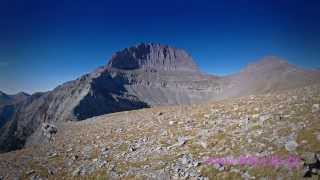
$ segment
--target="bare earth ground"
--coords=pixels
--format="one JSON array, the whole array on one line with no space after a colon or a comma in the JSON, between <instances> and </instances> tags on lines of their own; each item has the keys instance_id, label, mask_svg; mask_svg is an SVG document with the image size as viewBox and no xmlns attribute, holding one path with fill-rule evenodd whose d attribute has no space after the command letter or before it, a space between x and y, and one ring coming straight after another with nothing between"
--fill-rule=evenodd
<instances>
[{"instance_id":1,"label":"bare earth ground","mask_svg":"<svg viewBox=\"0 0 320 180\"><path fill-rule=\"evenodd\" d=\"M320 84L308 87L270 94L251 96L198 105L158 107L104 115L79 122L68 122L58 125L58 131L51 142L4 154L0 154L0 179L141 179L278 179L302 179L304 172L303 162L315 162L314 154L320 151ZM215 166L202 163L209 157L237 157L242 155L251 155L260 156L277 155L281 156L296 155L304 159L299 168L291 169L284 167L262 167L219 165ZM317 179L319 175L313 175L311 179Z\"/></svg>"}]
</instances>

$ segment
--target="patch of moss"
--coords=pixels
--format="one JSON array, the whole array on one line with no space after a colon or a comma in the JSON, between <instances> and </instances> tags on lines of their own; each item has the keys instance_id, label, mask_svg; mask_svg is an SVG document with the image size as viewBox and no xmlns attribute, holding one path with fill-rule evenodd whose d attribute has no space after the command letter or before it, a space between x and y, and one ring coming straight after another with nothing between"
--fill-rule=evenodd
<instances>
[{"instance_id":1,"label":"patch of moss","mask_svg":"<svg viewBox=\"0 0 320 180\"><path fill-rule=\"evenodd\" d=\"M123 143L119 146L119 150L122 151L127 151L129 146L128 145L128 144Z\"/></svg>"},{"instance_id":2,"label":"patch of moss","mask_svg":"<svg viewBox=\"0 0 320 180\"><path fill-rule=\"evenodd\" d=\"M31 177L31 176L35 174L41 177L48 177L48 172L47 168L43 167L44 166L39 165L39 163L35 161L30 161L27 166L29 168L25 170L23 174L22 179L27 179ZM34 170L35 172L31 174L28 175L27 172L31 170Z\"/></svg>"},{"instance_id":3,"label":"patch of moss","mask_svg":"<svg viewBox=\"0 0 320 180\"><path fill-rule=\"evenodd\" d=\"M281 136L287 136L292 132L291 128L285 127L283 128L282 128L278 131L278 135Z\"/></svg>"},{"instance_id":4,"label":"patch of moss","mask_svg":"<svg viewBox=\"0 0 320 180\"><path fill-rule=\"evenodd\" d=\"M204 166L203 168L202 166L200 173L203 177L207 177L211 180L216 180L218 179L217 175L219 172L218 170L211 166Z\"/></svg>"},{"instance_id":5,"label":"patch of moss","mask_svg":"<svg viewBox=\"0 0 320 180\"><path fill-rule=\"evenodd\" d=\"M320 125L316 125L314 124L310 126L310 128L305 129L299 132L298 135L298 139L297 137L298 142L300 142L304 140L308 141L307 142L305 145L301 146L298 150L305 151L309 151L313 152L320 151L320 143L317 139L316 136L320 131Z\"/></svg>"}]
</instances>

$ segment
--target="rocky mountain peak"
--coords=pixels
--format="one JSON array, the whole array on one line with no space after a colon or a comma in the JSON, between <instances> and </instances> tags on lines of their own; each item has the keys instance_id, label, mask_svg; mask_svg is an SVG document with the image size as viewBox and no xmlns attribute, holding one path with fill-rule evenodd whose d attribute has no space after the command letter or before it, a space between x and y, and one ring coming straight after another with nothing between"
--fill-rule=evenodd
<instances>
[{"instance_id":1,"label":"rocky mountain peak","mask_svg":"<svg viewBox=\"0 0 320 180\"><path fill-rule=\"evenodd\" d=\"M113 68L126 70L143 69L152 69L170 71L174 70L185 71L198 71L197 66L190 55L186 51L165 45L157 43L141 43L139 44L122 50L115 53L111 58L108 64L108 67Z\"/></svg>"}]
</instances>

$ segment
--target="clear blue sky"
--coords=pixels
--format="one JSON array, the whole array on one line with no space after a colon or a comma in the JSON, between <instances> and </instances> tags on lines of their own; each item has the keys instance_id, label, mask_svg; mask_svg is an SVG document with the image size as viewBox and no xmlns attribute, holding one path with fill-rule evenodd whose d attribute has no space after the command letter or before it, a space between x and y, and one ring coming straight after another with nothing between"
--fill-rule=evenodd
<instances>
[{"instance_id":1,"label":"clear blue sky","mask_svg":"<svg viewBox=\"0 0 320 180\"><path fill-rule=\"evenodd\" d=\"M275 55L286 59L291 63L307 68L320 67L320 5L317 1L291 0L254 0L248 1L240 0L208 1L200 0L189 1L161 0L154 1L148 0L109 1L75 0L51 0L0 0L0 90L10 93L15 93L19 91L31 92L48 90L68 80L72 80L83 74L91 71L97 67L105 64L113 52L140 42L157 42L186 49L194 58L203 72L213 74L224 75L236 72L248 64L261 58L266 55Z\"/></svg>"}]
</instances>

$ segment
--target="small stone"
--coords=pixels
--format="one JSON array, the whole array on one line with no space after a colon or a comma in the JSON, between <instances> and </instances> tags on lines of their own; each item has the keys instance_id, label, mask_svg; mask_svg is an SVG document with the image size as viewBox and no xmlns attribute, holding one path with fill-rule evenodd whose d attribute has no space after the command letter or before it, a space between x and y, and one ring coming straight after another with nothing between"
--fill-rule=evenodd
<instances>
[{"instance_id":1,"label":"small stone","mask_svg":"<svg viewBox=\"0 0 320 180\"><path fill-rule=\"evenodd\" d=\"M73 155L71 159L74 161L78 159L79 158L78 155Z\"/></svg>"},{"instance_id":2,"label":"small stone","mask_svg":"<svg viewBox=\"0 0 320 180\"><path fill-rule=\"evenodd\" d=\"M251 175L247 172L244 173L240 176L244 179L253 179L253 177L251 177Z\"/></svg>"},{"instance_id":3,"label":"small stone","mask_svg":"<svg viewBox=\"0 0 320 180\"><path fill-rule=\"evenodd\" d=\"M48 169L48 174L50 175L54 175L54 171L52 169Z\"/></svg>"},{"instance_id":4,"label":"small stone","mask_svg":"<svg viewBox=\"0 0 320 180\"><path fill-rule=\"evenodd\" d=\"M213 165L214 168L221 172L222 171L224 171L224 166L220 164L217 163Z\"/></svg>"},{"instance_id":5,"label":"small stone","mask_svg":"<svg viewBox=\"0 0 320 180\"><path fill-rule=\"evenodd\" d=\"M125 131L121 128L120 128L116 130L118 131L116 132L121 133Z\"/></svg>"},{"instance_id":6,"label":"small stone","mask_svg":"<svg viewBox=\"0 0 320 180\"><path fill-rule=\"evenodd\" d=\"M42 178L38 175L32 175L30 178L30 180L42 180Z\"/></svg>"},{"instance_id":7,"label":"small stone","mask_svg":"<svg viewBox=\"0 0 320 180\"><path fill-rule=\"evenodd\" d=\"M168 135L168 131L164 130L161 134L161 136L167 136Z\"/></svg>"},{"instance_id":8,"label":"small stone","mask_svg":"<svg viewBox=\"0 0 320 180\"><path fill-rule=\"evenodd\" d=\"M47 123L43 123L42 125L42 129L41 127L43 135L47 138L49 142L52 142L54 139L54 135L57 134L58 130L56 126L52 124Z\"/></svg>"},{"instance_id":9,"label":"small stone","mask_svg":"<svg viewBox=\"0 0 320 180\"><path fill-rule=\"evenodd\" d=\"M302 140L301 143L303 145L307 144L309 142L306 140Z\"/></svg>"},{"instance_id":10,"label":"small stone","mask_svg":"<svg viewBox=\"0 0 320 180\"><path fill-rule=\"evenodd\" d=\"M101 148L101 152L104 152L110 150L106 147L102 147L104 148Z\"/></svg>"},{"instance_id":11,"label":"small stone","mask_svg":"<svg viewBox=\"0 0 320 180\"><path fill-rule=\"evenodd\" d=\"M270 119L270 115L266 114L262 115L259 117L259 120L260 124L264 124L265 121L269 119Z\"/></svg>"},{"instance_id":12,"label":"small stone","mask_svg":"<svg viewBox=\"0 0 320 180\"><path fill-rule=\"evenodd\" d=\"M194 161L193 164L194 167L196 167L200 165L200 162L196 161Z\"/></svg>"},{"instance_id":13,"label":"small stone","mask_svg":"<svg viewBox=\"0 0 320 180\"><path fill-rule=\"evenodd\" d=\"M129 145L129 149L128 147L129 152L133 152L136 151L136 147L133 146L135 145Z\"/></svg>"},{"instance_id":14,"label":"small stone","mask_svg":"<svg viewBox=\"0 0 320 180\"><path fill-rule=\"evenodd\" d=\"M53 158L58 156L59 155L55 152L51 154L47 157L49 158Z\"/></svg>"},{"instance_id":15,"label":"small stone","mask_svg":"<svg viewBox=\"0 0 320 180\"><path fill-rule=\"evenodd\" d=\"M320 143L320 133L317 133L316 138Z\"/></svg>"},{"instance_id":16,"label":"small stone","mask_svg":"<svg viewBox=\"0 0 320 180\"><path fill-rule=\"evenodd\" d=\"M103 147L103 149L102 147L100 151L102 152L100 153L104 155L107 154L109 149L106 147Z\"/></svg>"},{"instance_id":17,"label":"small stone","mask_svg":"<svg viewBox=\"0 0 320 180\"><path fill-rule=\"evenodd\" d=\"M100 168L104 167L107 163L107 161L103 160L104 161L99 160L98 163L98 167Z\"/></svg>"},{"instance_id":18,"label":"small stone","mask_svg":"<svg viewBox=\"0 0 320 180\"><path fill-rule=\"evenodd\" d=\"M181 160L182 164L184 164L185 165L190 163L190 160L188 156L186 155L184 155Z\"/></svg>"},{"instance_id":19,"label":"small stone","mask_svg":"<svg viewBox=\"0 0 320 180\"><path fill-rule=\"evenodd\" d=\"M259 116L259 114L253 114L252 117L254 119L258 118Z\"/></svg>"},{"instance_id":20,"label":"small stone","mask_svg":"<svg viewBox=\"0 0 320 180\"><path fill-rule=\"evenodd\" d=\"M209 148L208 147L208 145L207 141L202 140L200 143L201 146L205 149Z\"/></svg>"},{"instance_id":21,"label":"small stone","mask_svg":"<svg viewBox=\"0 0 320 180\"><path fill-rule=\"evenodd\" d=\"M318 153L315 153L315 159L318 161L320 161L320 152L316 152Z\"/></svg>"},{"instance_id":22,"label":"small stone","mask_svg":"<svg viewBox=\"0 0 320 180\"><path fill-rule=\"evenodd\" d=\"M312 109L312 113L318 112L320 109L320 104L313 104Z\"/></svg>"},{"instance_id":23,"label":"small stone","mask_svg":"<svg viewBox=\"0 0 320 180\"><path fill-rule=\"evenodd\" d=\"M30 175L36 172L34 171L36 170L30 170L26 172L26 175Z\"/></svg>"},{"instance_id":24,"label":"small stone","mask_svg":"<svg viewBox=\"0 0 320 180\"><path fill-rule=\"evenodd\" d=\"M298 144L294 141L290 141L286 143L285 146L286 150L290 152L295 151L298 146Z\"/></svg>"},{"instance_id":25,"label":"small stone","mask_svg":"<svg viewBox=\"0 0 320 180\"><path fill-rule=\"evenodd\" d=\"M180 146L184 145L187 141L188 140L184 137L179 136L178 139L178 144L176 145Z\"/></svg>"},{"instance_id":26,"label":"small stone","mask_svg":"<svg viewBox=\"0 0 320 180\"><path fill-rule=\"evenodd\" d=\"M204 117L208 119L210 118L210 115L208 114L204 114Z\"/></svg>"},{"instance_id":27,"label":"small stone","mask_svg":"<svg viewBox=\"0 0 320 180\"><path fill-rule=\"evenodd\" d=\"M169 125L172 125L176 123L176 121L169 121Z\"/></svg>"},{"instance_id":28,"label":"small stone","mask_svg":"<svg viewBox=\"0 0 320 180\"><path fill-rule=\"evenodd\" d=\"M72 176L76 176L80 175L81 169L81 167L76 168L72 173Z\"/></svg>"}]
</instances>

